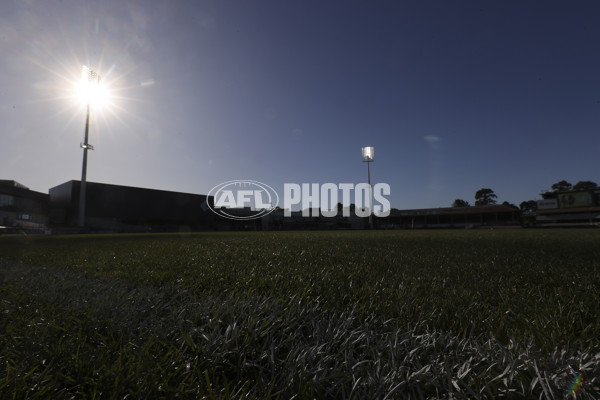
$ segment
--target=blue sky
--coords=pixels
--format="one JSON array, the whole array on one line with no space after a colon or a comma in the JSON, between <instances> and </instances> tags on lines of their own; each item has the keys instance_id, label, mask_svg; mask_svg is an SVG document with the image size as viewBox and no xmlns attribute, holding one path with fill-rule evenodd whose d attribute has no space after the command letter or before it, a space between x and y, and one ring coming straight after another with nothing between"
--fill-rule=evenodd
<instances>
[{"instance_id":1,"label":"blue sky","mask_svg":"<svg viewBox=\"0 0 600 400\"><path fill-rule=\"evenodd\" d=\"M10 1L3 3L0 26L0 179L14 179L41 192L70 179L80 179L85 108L71 96L83 63L96 69L112 92L111 105L93 113L90 142L97 149L89 154L88 181L206 194L215 184L234 179L256 179L281 191L284 183L357 183L366 181L366 166L360 161L361 146L375 146L372 181L390 183L393 208L448 207L457 197L473 202L474 192L483 187L493 188L500 200L514 203L539 198L539 193L561 179L600 181L600 23L600 6L597 2L501 1L256 1Z\"/></svg>"}]
</instances>

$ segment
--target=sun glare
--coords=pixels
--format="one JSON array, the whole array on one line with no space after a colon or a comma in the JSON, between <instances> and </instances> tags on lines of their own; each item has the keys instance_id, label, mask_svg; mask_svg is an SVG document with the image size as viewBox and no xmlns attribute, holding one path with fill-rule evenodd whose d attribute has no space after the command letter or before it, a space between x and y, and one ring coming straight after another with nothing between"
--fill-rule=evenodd
<instances>
[{"instance_id":1,"label":"sun glare","mask_svg":"<svg viewBox=\"0 0 600 400\"><path fill-rule=\"evenodd\" d=\"M86 104L88 103L92 106L96 108L101 108L105 106L109 103L109 98L108 91L105 85L101 83L95 85L91 85L85 82L81 82L78 88L78 93L77 97L81 103Z\"/></svg>"},{"instance_id":2,"label":"sun glare","mask_svg":"<svg viewBox=\"0 0 600 400\"><path fill-rule=\"evenodd\" d=\"M109 102L109 96L107 88L104 84L100 76L94 71L83 65L82 72L82 77L79 83L77 91L79 100L84 104L89 104L95 108L101 108Z\"/></svg>"},{"instance_id":3,"label":"sun glare","mask_svg":"<svg viewBox=\"0 0 600 400\"><path fill-rule=\"evenodd\" d=\"M39 101L54 101L61 100L63 105L56 114L69 114L64 123L68 126L85 116L85 108L89 105L91 109L91 126L100 123L104 125L103 135L113 132L112 124L118 122L131 131L124 116L140 119L128 106L136 102L144 102L140 99L124 96L124 93L129 93L139 87L139 83L131 85L126 85L127 78L133 71L125 71L121 73L115 73L117 66L112 63L109 68L103 68L102 57L96 64L98 69L82 66L81 60L74 57L72 60L64 61L55 58L53 63L40 64L38 60L31 60L33 64L46 71L49 75L54 77L55 84L49 86L36 82L32 84L35 88L43 89L53 94L44 98L39 97ZM151 79L141 84L142 87L150 86L155 82ZM71 68L76 65L80 68Z\"/></svg>"}]
</instances>

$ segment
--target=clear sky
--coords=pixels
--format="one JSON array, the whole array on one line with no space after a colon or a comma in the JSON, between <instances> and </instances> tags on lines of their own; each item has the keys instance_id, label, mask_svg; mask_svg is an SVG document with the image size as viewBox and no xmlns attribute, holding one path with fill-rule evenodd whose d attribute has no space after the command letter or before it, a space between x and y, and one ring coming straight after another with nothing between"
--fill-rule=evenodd
<instances>
[{"instance_id":1,"label":"clear sky","mask_svg":"<svg viewBox=\"0 0 600 400\"><path fill-rule=\"evenodd\" d=\"M283 183L357 183L366 181L366 165L361 162L361 146L375 146L372 181L390 183L392 208L448 207L458 197L473 203L474 192L483 187L493 188L500 201L519 202L539 198L539 193L561 179L600 181L600 3L596 1L299 1L121 1L6 1L1 4L0 20L0 179L14 179L41 193L67 180L80 179L85 107L72 96L83 63L96 69L111 92L111 104L93 112L90 141L97 149L89 154L88 181L206 194L215 184L234 179L254 179L282 191Z\"/></svg>"}]
</instances>

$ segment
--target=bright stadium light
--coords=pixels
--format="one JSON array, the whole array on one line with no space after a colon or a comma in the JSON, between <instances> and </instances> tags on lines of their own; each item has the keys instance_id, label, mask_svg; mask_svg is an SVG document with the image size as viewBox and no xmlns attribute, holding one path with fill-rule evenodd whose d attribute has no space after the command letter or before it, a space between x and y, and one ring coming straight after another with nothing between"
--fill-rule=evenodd
<instances>
[{"instance_id":1,"label":"bright stadium light","mask_svg":"<svg viewBox=\"0 0 600 400\"><path fill-rule=\"evenodd\" d=\"M372 190L370 180L370 163L374 161L374 147L362 147L362 154L363 162L366 162L368 167L368 181L369 191L368 195L369 197L368 201L369 213L369 228L371 229L373 228L372 207Z\"/></svg>"},{"instance_id":2,"label":"bright stadium light","mask_svg":"<svg viewBox=\"0 0 600 400\"><path fill-rule=\"evenodd\" d=\"M79 211L78 226L82 228L85 226L85 213L86 191L87 159L87 151L95 148L88 143L89 131L90 107L100 105L106 101L106 93L101 84L101 79L100 75L88 67L83 65L82 70L82 77L79 91L81 100L87 104L87 109L85 127L84 142L79 145L83 150L82 176L81 181L80 188Z\"/></svg>"},{"instance_id":3,"label":"bright stadium light","mask_svg":"<svg viewBox=\"0 0 600 400\"><path fill-rule=\"evenodd\" d=\"M363 161L366 162L372 162L374 159L374 147L363 147L362 149L362 153Z\"/></svg>"},{"instance_id":4,"label":"bright stadium light","mask_svg":"<svg viewBox=\"0 0 600 400\"><path fill-rule=\"evenodd\" d=\"M82 75L78 89L78 96L81 102L85 104L90 104L91 106L96 108L105 105L108 99L108 96L106 88L98 74L87 66L82 66Z\"/></svg>"}]
</instances>

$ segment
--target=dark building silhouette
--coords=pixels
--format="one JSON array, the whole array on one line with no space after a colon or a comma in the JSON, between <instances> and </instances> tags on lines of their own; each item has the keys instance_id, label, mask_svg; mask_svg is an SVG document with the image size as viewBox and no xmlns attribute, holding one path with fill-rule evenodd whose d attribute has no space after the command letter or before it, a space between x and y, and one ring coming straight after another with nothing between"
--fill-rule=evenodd
<instances>
[{"instance_id":1,"label":"dark building silhouette","mask_svg":"<svg viewBox=\"0 0 600 400\"><path fill-rule=\"evenodd\" d=\"M536 222L537 227L573 227L600 226L600 188L594 190L551 193L545 195L545 199L537 201Z\"/></svg>"},{"instance_id":2,"label":"dark building silhouette","mask_svg":"<svg viewBox=\"0 0 600 400\"><path fill-rule=\"evenodd\" d=\"M344 217L340 208L337 217L327 218L320 216L303 217L300 211L292 212L292 216L284 217L284 210L277 209L261 219L228 219L213 213L208 205L213 205L214 199L210 196L91 182L87 182L86 211L86 232L170 232L216 230L287 230L310 229L363 229L367 227L367 219L357 217L350 206L350 217ZM36 192L13 180L0 180L0 233L45 233L50 228L52 233L80 233L78 222L80 181L73 180L51 188L48 194ZM519 209L504 205L489 205L484 206L456 207L404 210L392 209L388 217L374 217L375 229L394 229L497 227L519 227ZM600 226L600 189L555 193L539 201L535 218L538 227L566 226ZM239 217L252 216L252 210L246 208L227 211Z\"/></svg>"},{"instance_id":3,"label":"dark building silhouette","mask_svg":"<svg viewBox=\"0 0 600 400\"><path fill-rule=\"evenodd\" d=\"M292 211L290 216L284 217L285 210L279 208L262 218L262 230L334 230L365 229L369 227L369 222L368 218L360 217L356 216L353 205L350 210L345 210L351 214L347 217L343 216L344 210L338 207L338 214L334 217L323 217L319 210L319 215L310 214L310 216L306 217L302 215L302 211Z\"/></svg>"},{"instance_id":4,"label":"dark building silhouette","mask_svg":"<svg viewBox=\"0 0 600 400\"><path fill-rule=\"evenodd\" d=\"M385 224L389 226L404 228L451 228L488 227L519 226L518 215L519 211L513 207L502 205L487 205L483 206L457 207L405 210L392 209L389 217L383 218L378 218L379 225Z\"/></svg>"},{"instance_id":5,"label":"dark building silhouette","mask_svg":"<svg viewBox=\"0 0 600 400\"><path fill-rule=\"evenodd\" d=\"M86 230L97 232L168 232L205 230L217 228L220 224L220 219L210 211L206 203L213 200L205 195L192 194L91 182L86 182ZM80 181L72 180L49 189L50 205L49 220L54 232L68 232L77 230L78 220Z\"/></svg>"},{"instance_id":6,"label":"dark building silhouette","mask_svg":"<svg viewBox=\"0 0 600 400\"><path fill-rule=\"evenodd\" d=\"M0 180L0 233L4 232L15 233L23 232L26 233L44 233L48 223L47 213L49 196L47 194L34 191L14 180Z\"/></svg>"}]
</instances>

